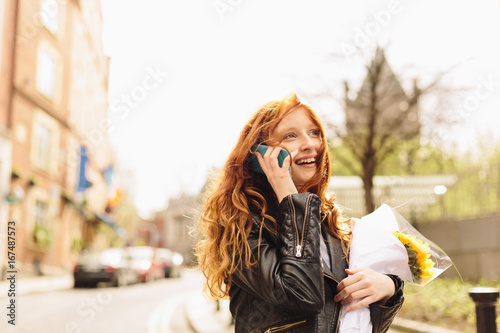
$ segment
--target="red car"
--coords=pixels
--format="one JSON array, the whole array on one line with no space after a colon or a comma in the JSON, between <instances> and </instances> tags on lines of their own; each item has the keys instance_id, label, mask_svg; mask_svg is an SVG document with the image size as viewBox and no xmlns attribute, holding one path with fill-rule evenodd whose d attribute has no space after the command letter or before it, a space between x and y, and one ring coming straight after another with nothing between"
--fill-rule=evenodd
<instances>
[{"instance_id":1,"label":"red car","mask_svg":"<svg viewBox=\"0 0 500 333\"><path fill-rule=\"evenodd\" d=\"M156 280L164 277L164 273L162 268L161 263L155 256L155 248L148 246L133 246L129 247L126 247L125 250L131 261L131 266L137 273L141 282L146 282Z\"/></svg>"},{"instance_id":2,"label":"red car","mask_svg":"<svg viewBox=\"0 0 500 333\"><path fill-rule=\"evenodd\" d=\"M156 251L156 258L159 260L164 272L164 278L173 277L180 277L182 268L183 258L180 254L169 249L163 248L157 248Z\"/></svg>"}]
</instances>

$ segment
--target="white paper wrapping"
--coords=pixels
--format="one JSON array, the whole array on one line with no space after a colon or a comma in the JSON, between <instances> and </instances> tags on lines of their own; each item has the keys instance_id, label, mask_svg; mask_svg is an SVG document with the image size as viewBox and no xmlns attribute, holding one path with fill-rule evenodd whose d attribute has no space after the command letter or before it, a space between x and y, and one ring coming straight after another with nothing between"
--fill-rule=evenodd
<instances>
[{"instance_id":1,"label":"white paper wrapping","mask_svg":"<svg viewBox=\"0 0 500 333\"><path fill-rule=\"evenodd\" d=\"M392 234L392 231L399 231L398 223L391 207L387 205L383 205L372 213L359 219L355 219L352 242L350 246L349 265L349 269L360 268L370 268L382 274L392 274L397 275L402 279L408 281L412 281L411 271L408 265L408 255L404 246L397 237ZM349 312L345 311L345 306L341 314L339 332L344 333L368 333L372 332L369 307L365 306L364 308Z\"/></svg>"}]
</instances>

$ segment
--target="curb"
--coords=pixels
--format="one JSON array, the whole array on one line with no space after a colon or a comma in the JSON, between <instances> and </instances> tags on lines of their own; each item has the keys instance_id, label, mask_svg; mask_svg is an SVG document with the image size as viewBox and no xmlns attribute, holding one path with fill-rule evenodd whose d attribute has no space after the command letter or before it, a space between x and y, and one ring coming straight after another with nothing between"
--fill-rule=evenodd
<instances>
[{"instance_id":1,"label":"curb","mask_svg":"<svg viewBox=\"0 0 500 333\"><path fill-rule=\"evenodd\" d=\"M189 325L194 332L199 333L219 333L234 332L234 326L232 326L232 317L229 310L229 300L219 300L219 310L217 310L217 301L206 299L201 293L192 295L184 305L184 313Z\"/></svg>"},{"instance_id":2,"label":"curb","mask_svg":"<svg viewBox=\"0 0 500 333\"><path fill-rule=\"evenodd\" d=\"M392 323L391 327L400 331L410 333L463 333L461 332L444 328L427 324L420 322L407 319L401 318L396 317Z\"/></svg>"}]
</instances>

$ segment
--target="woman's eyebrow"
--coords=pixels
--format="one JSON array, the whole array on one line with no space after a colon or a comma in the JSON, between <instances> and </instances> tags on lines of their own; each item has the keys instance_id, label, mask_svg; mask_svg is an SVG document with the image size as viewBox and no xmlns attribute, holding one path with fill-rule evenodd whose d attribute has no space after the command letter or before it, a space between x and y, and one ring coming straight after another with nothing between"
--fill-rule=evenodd
<instances>
[{"instance_id":1,"label":"woman's eyebrow","mask_svg":"<svg viewBox=\"0 0 500 333\"><path fill-rule=\"evenodd\" d=\"M294 125L287 127L283 127L283 128L276 131L277 134L283 134L284 132L295 131L295 132L300 130L295 126ZM306 130L316 129L318 130L321 128L315 124L311 124L307 126L306 125Z\"/></svg>"},{"instance_id":2,"label":"woman's eyebrow","mask_svg":"<svg viewBox=\"0 0 500 333\"><path fill-rule=\"evenodd\" d=\"M284 128L279 131L281 132L289 131L293 130L297 130L295 126L290 126L288 127L284 127Z\"/></svg>"},{"instance_id":3,"label":"woman's eyebrow","mask_svg":"<svg viewBox=\"0 0 500 333\"><path fill-rule=\"evenodd\" d=\"M288 132L292 132L297 131L297 130L295 126L291 126L289 127L285 127L276 131L276 133L280 135L284 134Z\"/></svg>"}]
</instances>

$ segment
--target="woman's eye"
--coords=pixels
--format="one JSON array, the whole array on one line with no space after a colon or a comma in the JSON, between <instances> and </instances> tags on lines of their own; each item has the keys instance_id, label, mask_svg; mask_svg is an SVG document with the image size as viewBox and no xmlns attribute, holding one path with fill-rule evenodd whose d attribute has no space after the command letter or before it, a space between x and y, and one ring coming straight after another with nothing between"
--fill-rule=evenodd
<instances>
[{"instance_id":1,"label":"woman's eye","mask_svg":"<svg viewBox=\"0 0 500 333\"><path fill-rule=\"evenodd\" d=\"M315 129L310 132L312 136L318 136L320 135L320 131L319 129Z\"/></svg>"},{"instance_id":2,"label":"woman's eye","mask_svg":"<svg viewBox=\"0 0 500 333\"><path fill-rule=\"evenodd\" d=\"M290 134L286 134L284 137L284 139L288 139L295 138L295 135L292 133L288 133Z\"/></svg>"}]
</instances>

